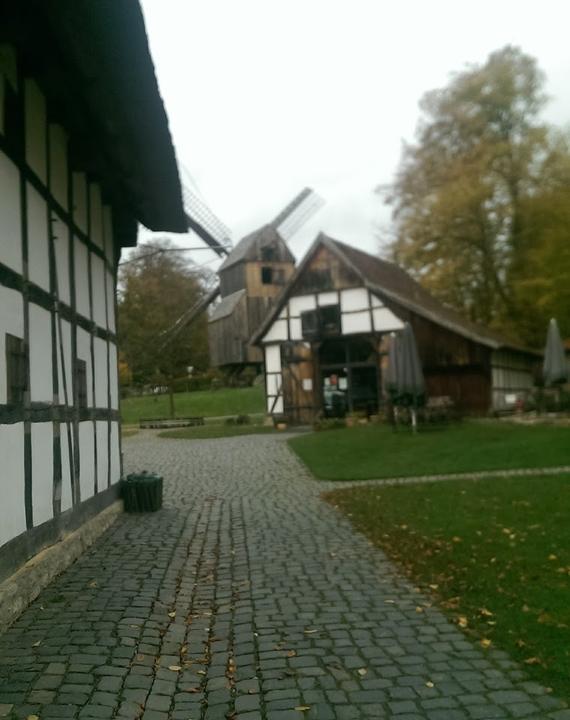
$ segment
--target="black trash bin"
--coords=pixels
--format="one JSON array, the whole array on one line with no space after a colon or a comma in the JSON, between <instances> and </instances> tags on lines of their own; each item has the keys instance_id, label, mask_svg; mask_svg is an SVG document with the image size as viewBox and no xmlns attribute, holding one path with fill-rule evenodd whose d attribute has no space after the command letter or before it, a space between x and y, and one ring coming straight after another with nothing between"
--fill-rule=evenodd
<instances>
[{"instance_id":1,"label":"black trash bin","mask_svg":"<svg viewBox=\"0 0 570 720\"><path fill-rule=\"evenodd\" d=\"M163 477L153 473L143 472L128 475L122 484L122 494L124 502L124 508L126 512L134 513L143 512L153 512L158 510L162 507L163 485Z\"/></svg>"}]
</instances>

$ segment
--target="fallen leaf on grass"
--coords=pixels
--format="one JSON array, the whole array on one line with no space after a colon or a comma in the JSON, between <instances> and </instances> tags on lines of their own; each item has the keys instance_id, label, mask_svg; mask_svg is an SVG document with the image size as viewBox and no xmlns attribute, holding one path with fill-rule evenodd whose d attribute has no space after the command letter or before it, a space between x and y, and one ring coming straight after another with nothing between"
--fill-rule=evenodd
<instances>
[{"instance_id":1,"label":"fallen leaf on grass","mask_svg":"<svg viewBox=\"0 0 570 720\"><path fill-rule=\"evenodd\" d=\"M492 642L490 639L484 638L480 641L481 646L486 649L490 647L492 643Z\"/></svg>"},{"instance_id":2,"label":"fallen leaf on grass","mask_svg":"<svg viewBox=\"0 0 570 720\"><path fill-rule=\"evenodd\" d=\"M457 621L458 625L462 628L466 628L468 625L468 621L467 617L463 616L458 616Z\"/></svg>"},{"instance_id":3,"label":"fallen leaf on grass","mask_svg":"<svg viewBox=\"0 0 570 720\"><path fill-rule=\"evenodd\" d=\"M541 662L540 658L536 657L530 657L526 659L525 658L524 663L528 665L537 665L541 664Z\"/></svg>"},{"instance_id":4,"label":"fallen leaf on grass","mask_svg":"<svg viewBox=\"0 0 570 720\"><path fill-rule=\"evenodd\" d=\"M558 559L556 555L555 554L551 554L548 556L548 560L551 561L553 561Z\"/></svg>"},{"instance_id":5,"label":"fallen leaf on grass","mask_svg":"<svg viewBox=\"0 0 570 720\"><path fill-rule=\"evenodd\" d=\"M479 612L482 616L489 617L493 616L493 613L487 609L485 608L481 608L480 607Z\"/></svg>"}]
</instances>

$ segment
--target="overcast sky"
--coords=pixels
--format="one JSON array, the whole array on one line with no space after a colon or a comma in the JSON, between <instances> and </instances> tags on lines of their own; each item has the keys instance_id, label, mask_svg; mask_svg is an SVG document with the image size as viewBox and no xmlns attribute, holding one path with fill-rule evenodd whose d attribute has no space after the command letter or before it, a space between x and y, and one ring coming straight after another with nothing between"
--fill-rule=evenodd
<instances>
[{"instance_id":1,"label":"overcast sky","mask_svg":"<svg viewBox=\"0 0 570 720\"><path fill-rule=\"evenodd\" d=\"M547 77L546 91L552 98L543 116L552 123L565 126L570 120L570 47L568 41L570 6L569 0L428 0L142 0L151 49L179 163L187 167L209 206L232 230L234 241L270 219L305 185L313 187L327 203L290 242L293 251L299 258L320 230L373 253L378 250L378 227L389 228L390 214L373 191L377 185L391 182L399 160L402 140L412 140L419 116L418 101L427 90L446 85L452 72L462 70L467 63L483 63L490 52L511 43L537 58ZM215 269L217 264L210 252L193 252L192 259ZM198 244L183 236L178 241L186 246Z\"/></svg>"}]
</instances>

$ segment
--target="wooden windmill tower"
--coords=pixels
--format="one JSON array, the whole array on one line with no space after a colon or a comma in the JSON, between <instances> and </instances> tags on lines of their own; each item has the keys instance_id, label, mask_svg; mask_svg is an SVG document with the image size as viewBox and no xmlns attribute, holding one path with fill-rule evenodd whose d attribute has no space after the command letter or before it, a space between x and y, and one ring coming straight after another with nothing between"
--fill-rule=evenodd
<instances>
[{"instance_id":1,"label":"wooden windmill tower","mask_svg":"<svg viewBox=\"0 0 570 720\"><path fill-rule=\"evenodd\" d=\"M311 188L305 188L270 222L244 237L232 248L228 230L192 192L184 188L184 197L187 214L201 221L194 230L215 253L225 258L218 271L219 284L193 306L187 309L162 338L161 348L165 348L184 328L191 324L220 296L221 300L212 310L208 324L208 334L211 365L238 372L248 366L261 367L263 359L260 349L249 345L249 340L261 323L275 299L289 280L295 269L295 259L286 243L321 206L324 202Z\"/></svg>"},{"instance_id":2,"label":"wooden windmill tower","mask_svg":"<svg viewBox=\"0 0 570 720\"><path fill-rule=\"evenodd\" d=\"M209 318L208 333L211 365L240 372L246 365L261 368L263 357L261 350L248 344L250 339L265 317L274 300L288 282L295 269L295 259L285 240L293 234L322 205L322 201L310 188L305 188L270 222L241 239L226 258L218 270L221 301L215 307Z\"/></svg>"}]
</instances>

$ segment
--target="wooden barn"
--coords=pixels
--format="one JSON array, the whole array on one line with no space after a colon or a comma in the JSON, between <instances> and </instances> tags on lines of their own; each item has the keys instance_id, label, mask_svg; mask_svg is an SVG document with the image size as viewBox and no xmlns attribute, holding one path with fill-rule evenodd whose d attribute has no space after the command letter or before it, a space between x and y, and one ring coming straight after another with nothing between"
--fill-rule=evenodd
<instances>
[{"instance_id":1,"label":"wooden barn","mask_svg":"<svg viewBox=\"0 0 570 720\"><path fill-rule=\"evenodd\" d=\"M292 276L295 268L295 259L274 224L267 224L240 240L218 269L221 300L214 308L209 318L208 331L211 364L215 367L239 370L248 365L261 369L264 357L261 349L250 344L251 337L266 316L273 302Z\"/></svg>"},{"instance_id":2,"label":"wooden barn","mask_svg":"<svg viewBox=\"0 0 570 720\"><path fill-rule=\"evenodd\" d=\"M121 247L136 244L138 221L155 230L184 232L187 226L174 152L149 52L141 9L136 0L79 0L72 2L21 0L0 6L0 442L2 501L0 505L0 581L34 554L99 513L117 499L121 467L115 288Z\"/></svg>"},{"instance_id":3,"label":"wooden barn","mask_svg":"<svg viewBox=\"0 0 570 720\"><path fill-rule=\"evenodd\" d=\"M391 333L400 330L407 320L413 327L423 367L429 396L450 397L462 412L481 415L493 409L503 409L532 390L538 354L520 347L490 330L471 323L433 297L399 267L320 234L252 339L264 352L268 413L295 422L310 422L320 415L335 415L358 411L374 413L384 404L383 377Z\"/></svg>"}]
</instances>

